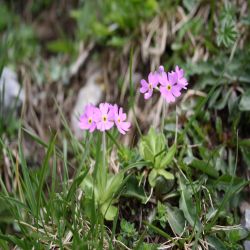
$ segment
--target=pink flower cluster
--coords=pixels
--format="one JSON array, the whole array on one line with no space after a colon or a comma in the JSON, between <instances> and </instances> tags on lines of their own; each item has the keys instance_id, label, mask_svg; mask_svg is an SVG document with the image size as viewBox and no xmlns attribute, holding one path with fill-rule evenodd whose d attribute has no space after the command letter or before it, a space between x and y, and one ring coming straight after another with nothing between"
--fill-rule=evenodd
<instances>
[{"instance_id":1,"label":"pink flower cluster","mask_svg":"<svg viewBox=\"0 0 250 250\"><path fill-rule=\"evenodd\" d=\"M174 71L169 72L165 72L164 67L160 66L157 72L150 72L148 76L148 81L147 81L143 79L140 81L141 85L140 92L144 94L144 99L148 99L152 96L153 92L154 88L155 89L159 90L161 94L165 99L168 103L174 102L176 98L180 96L181 95L181 91L182 89L186 89L188 84L187 80L184 76L184 70L176 66Z\"/></svg>"},{"instance_id":2,"label":"pink flower cluster","mask_svg":"<svg viewBox=\"0 0 250 250\"><path fill-rule=\"evenodd\" d=\"M85 108L84 114L80 116L79 127L84 130L89 130L91 133L97 129L103 132L107 130L109 130L115 125L121 134L126 134L126 133L129 129L131 125L130 123L125 121L126 119L126 113L123 113L123 108L119 108L116 104L112 105L108 103L101 103L98 108L94 106L91 104L87 105Z\"/></svg>"}]
</instances>

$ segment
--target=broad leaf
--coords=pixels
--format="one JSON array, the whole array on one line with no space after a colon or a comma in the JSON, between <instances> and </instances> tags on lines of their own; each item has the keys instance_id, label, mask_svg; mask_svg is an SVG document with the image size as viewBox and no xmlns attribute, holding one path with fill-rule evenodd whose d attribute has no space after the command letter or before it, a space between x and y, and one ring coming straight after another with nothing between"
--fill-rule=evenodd
<instances>
[{"instance_id":1,"label":"broad leaf","mask_svg":"<svg viewBox=\"0 0 250 250\"><path fill-rule=\"evenodd\" d=\"M111 175L108 177L107 186L103 195L100 200L101 204L102 203L106 202L106 200L112 199L114 195L121 187L123 181L124 175L121 171L120 173L119 173L115 175Z\"/></svg>"},{"instance_id":2,"label":"broad leaf","mask_svg":"<svg viewBox=\"0 0 250 250\"><path fill-rule=\"evenodd\" d=\"M153 168L149 174L148 178L149 184L152 186L150 187L155 187L156 183L157 173L158 172L154 169Z\"/></svg>"},{"instance_id":3,"label":"broad leaf","mask_svg":"<svg viewBox=\"0 0 250 250\"><path fill-rule=\"evenodd\" d=\"M213 235L206 237L207 241L208 242L210 247L211 247L211 250L213 249L214 250L226 250L228 249L224 243L219 239L215 236L211 236Z\"/></svg>"},{"instance_id":4,"label":"broad leaf","mask_svg":"<svg viewBox=\"0 0 250 250\"><path fill-rule=\"evenodd\" d=\"M135 177L133 176L131 176L128 180L126 184L125 190L124 190L122 195L128 197L134 197L140 200L144 203L147 199L146 195L145 194L144 190L142 186L139 186L139 184Z\"/></svg>"},{"instance_id":5,"label":"broad leaf","mask_svg":"<svg viewBox=\"0 0 250 250\"><path fill-rule=\"evenodd\" d=\"M108 202L106 203L104 203L101 207L101 211L105 218L105 219L110 221L114 220L115 216L117 215L118 209L117 207L112 205Z\"/></svg>"},{"instance_id":6,"label":"broad leaf","mask_svg":"<svg viewBox=\"0 0 250 250\"><path fill-rule=\"evenodd\" d=\"M250 90L249 90L245 92L241 98L239 105L239 109L242 111L250 111Z\"/></svg>"},{"instance_id":7,"label":"broad leaf","mask_svg":"<svg viewBox=\"0 0 250 250\"><path fill-rule=\"evenodd\" d=\"M212 177L217 178L219 177L219 175L218 171L207 162L194 158L193 158L190 163L189 166L193 168L197 169L208 175Z\"/></svg>"},{"instance_id":8,"label":"broad leaf","mask_svg":"<svg viewBox=\"0 0 250 250\"><path fill-rule=\"evenodd\" d=\"M171 228L175 234L179 235L183 234L183 233L185 226L185 219L183 214L181 210L176 207L171 207L169 204L167 207L166 205L167 215L167 219Z\"/></svg>"},{"instance_id":9,"label":"broad leaf","mask_svg":"<svg viewBox=\"0 0 250 250\"><path fill-rule=\"evenodd\" d=\"M174 179L174 175L171 173L163 169L157 169L157 173L162 176L167 180L173 180Z\"/></svg>"},{"instance_id":10,"label":"broad leaf","mask_svg":"<svg viewBox=\"0 0 250 250\"><path fill-rule=\"evenodd\" d=\"M155 156L165 149L165 138L163 134L159 133L156 132L155 129L151 128L150 129L147 135L143 137L142 138L139 144L139 148L140 154L144 160L149 161L154 164L154 162L156 166L159 160L160 160L158 156L156 160L157 162L156 164L155 161Z\"/></svg>"},{"instance_id":11,"label":"broad leaf","mask_svg":"<svg viewBox=\"0 0 250 250\"><path fill-rule=\"evenodd\" d=\"M166 147L165 137L163 133L157 133L155 129L151 128L150 129L147 135L143 137L142 138L139 144L139 149L141 157L145 160L152 163L152 167L159 169L160 168L166 168L172 161L174 157L176 150L176 145L171 146L167 152Z\"/></svg>"},{"instance_id":12,"label":"broad leaf","mask_svg":"<svg viewBox=\"0 0 250 250\"><path fill-rule=\"evenodd\" d=\"M183 177L179 177L180 190L181 194L179 205L180 208L183 212L185 217L192 227L193 226L198 231L200 231L201 227L201 224L197 215L197 210L196 212L195 206L192 200L192 196L184 182L185 181L181 178Z\"/></svg>"},{"instance_id":13,"label":"broad leaf","mask_svg":"<svg viewBox=\"0 0 250 250\"><path fill-rule=\"evenodd\" d=\"M173 144L169 149L167 153L163 159L161 159L160 168L166 168L166 166L168 166L172 161L174 157L176 150L176 144Z\"/></svg>"}]
</instances>

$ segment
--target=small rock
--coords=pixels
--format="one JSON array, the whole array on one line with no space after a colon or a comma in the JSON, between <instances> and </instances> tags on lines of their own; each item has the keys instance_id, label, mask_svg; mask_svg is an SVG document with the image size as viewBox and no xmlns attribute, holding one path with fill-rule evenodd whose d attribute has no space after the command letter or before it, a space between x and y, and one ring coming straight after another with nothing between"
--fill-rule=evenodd
<instances>
[{"instance_id":1,"label":"small rock","mask_svg":"<svg viewBox=\"0 0 250 250\"><path fill-rule=\"evenodd\" d=\"M0 80L0 105L3 106L3 115L9 113L7 112L15 111L17 107L19 107L24 100L25 99L25 95L19 83L17 78L17 74L14 71L7 67L6 66L3 70ZM16 105L15 107L13 106Z\"/></svg>"},{"instance_id":2,"label":"small rock","mask_svg":"<svg viewBox=\"0 0 250 250\"><path fill-rule=\"evenodd\" d=\"M250 209L250 205L247 201L243 201L242 203L241 201L240 207L240 211L242 215L244 215L246 210L249 209Z\"/></svg>"},{"instance_id":3,"label":"small rock","mask_svg":"<svg viewBox=\"0 0 250 250\"><path fill-rule=\"evenodd\" d=\"M83 134L83 132L79 127L79 117L83 112L86 105L89 104L97 105L101 100L102 94L101 86L97 83L97 79L98 79L102 76L101 71L98 71L93 74L89 78L86 84L83 88L81 88L79 93L77 99L71 118L71 125L74 135L75 133L76 138L81 139Z\"/></svg>"},{"instance_id":4,"label":"small rock","mask_svg":"<svg viewBox=\"0 0 250 250\"><path fill-rule=\"evenodd\" d=\"M244 241L244 249L246 250L250 250L250 241L248 240L246 241Z\"/></svg>"},{"instance_id":5,"label":"small rock","mask_svg":"<svg viewBox=\"0 0 250 250\"><path fill-rule=\"evenodd\" d=\"M245 220L244 223L245 221L244 225L247 230L250 230L250 209L246 209L245 212Z\"/></svg>"}]
</instances>

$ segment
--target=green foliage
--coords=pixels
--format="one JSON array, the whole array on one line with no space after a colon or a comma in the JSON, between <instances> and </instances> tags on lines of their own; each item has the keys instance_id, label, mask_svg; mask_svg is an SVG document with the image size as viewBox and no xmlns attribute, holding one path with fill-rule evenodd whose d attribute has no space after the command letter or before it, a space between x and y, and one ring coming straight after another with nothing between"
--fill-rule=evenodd
<instances>
[{"instance_id":1,"label":"green foliage","mask_svg":"<svg viewBox=\"0 0 250 250\"><path fill-rule=\"evenodd\" d=\"M218 45L220 46L222 44L228 47L234 44L235 41L237 37L237 33L235 25L235 23L231 21L232 22L227 22L222 24L218 31L217 40Z\"/></svg>"},{"instance_id":2,"label":"green foliage","mask_svg":"<svg viewBox=\"0 0 250 250\"><path fill-rule=\"evenodd\" d=\"M150 173L149 176L149 182L152 187L154 187L156 183L156 180L159 175L164 177L167 180L175 179L174 178L173 174L165 170L169 165L172 161L176 150L176 146L175 144L170 148L166 151L166 146L164 134L158 133L152 128L151 127L147 135L141 138L141 140L139 144L139 149L141 157L145 160L149 162L149 168L153 168ZM167 153L164 152L167 151Z\"/></svg>"},{"instance_id":3,"label":"green foliage","mask_svg":"<svg viewBox=\"0 0 250 250\"><path fill-rule=\"evenodd\" d=\"M74 48L72 43L71 42L66 40L67 39L57 39L59 40L50 41L52 42L47 43L47 49L52 52L59 53L69 53L69 54L74 52Z\"/></svg>"},{"instance_id":4,"label":"green foliage","mask_svg":"<svg viewBox=\"0 0 250 250\"><path fill-rule=\"evenodd\" d=\"M157 207L157 212L155 220L156 218L157 222L158 220L162 228L165 228L166 227L167 219L168 219L166 211L166 206L159 201L158 200Z\"/></svg>"},{"instance_id":5,"label":"green foliage","mask_svg":"<svg viewBox=\"0 0 250 250\"><path fill-rule=\"evenodd\" d=\"M219 28L217 32L217 44L220 46L222 44L226 47L228 47L233 45L237 37L237 33L235 13L233 7L228 2L223 8L220 15L220 19Z\"/></svg>"},{"instance_id":6,"label":"green foliage","mask_svg":"<svg viewBox=\"0 0 250 250\"><path fill-rule=\"evenodd\" d=\"M192 198L192 195L190 190L185 183L182 177L179 178L180 192L181 194L179 204L180 209L182 210L184 215L186 219L190 224L191 226L195 228L195 230L200 231L201 229L201 224L199 220L199 215L197 209L194 205Z\"/></svg>"},{"instance_id":7,"label":"green foliage","mask_svg":"<svg viewBox=\"0 0 250 250\"><path fill-rule=\"evenodd\" d=\"M38 50L36 38L33 31L32 27L23 23L21 23L17 25L4 32L1 36L0 51L1 56L0 63L0 68L7 64L14 64L14 65L23 60L26 60L34 56Z\"/></svg>"},{"instance_id":8,"label":"green foliage","mask_svg":"<svg viewBox=\"0 0 250 250\"><path fill-rule=\"evenodd\" d=\"M174 233L181 236L182 235L186 232L184 232L185 228L185 221L184 216L181 210L177 207L171 207L171 205L167 205L166 207L167 215L167 219L169 224L171 228Z\"/></svg>"},{"instance_id":9,"label":"green foliage","mask_svg":"<svg viewBox=\"0 0 250 250\"><path fill-rule=\"evenodd\" d=\"M239 210L241 202L245 200L248 194L244 188L250 185L246 175L250 165L250 142L248 128L250 124L249 108L250 104L250 46L241 39L239 21L241 25L249 25L248 17L238 20L240 7L213 1L169 1L143 0L121 1L109 0L103 1L79 1L70 15L77 22L73 40L65 34L45 44L43 51L36 38L32 26L13 11L8 4L2 4L0 10L0 28L1 34L0 57L0 67L10 63L16 66L32 61L32 80L43 88L43 84L49 81L66 83L69 79L69 70L67 65L63 63L65 54L73 55L82 39L86 44L93 41L98 45L122 48L127 44L141 39L140 24L151 20L158 13L160 22L168 22L170 18L176 18L178 29L171 37L160 61L167 67L178 64L183 65L189 77L189 85L192 89L177 105L176 109L170 105L164 126L164 133L151 128L147 134L141 135L140 127L131 147L124 147L113 133L107 133L106 151L102 145L101 136L97 134L85 135L81 143L75 138L63 118L64 128L57 137L52 135L48 143L26 130L21 130L22 121L3 118L0 122L0 157L1 161L0 196L0 248L41 249L53 247L63 249L102 249L109 245L109 249L122 249L128 247L135 249L156 249L170 246L177 249L202 249L207 242L211 249L243 249L242 242L250 237L248 231L240 225L241 217ZM22 140L23 133L43 148L44 156L37 169L32 169L29 162L26 158ZM55 2L48 0L39 0L29 5L31 13L35 15L51 6ZM136 102L136 91L132 76L132 55L129 66L130 78L130 97L129 106L133 109ZM111 152L117 152L115 163L120 168L116 174L109 171ZM187 17L196 4L198 8L191 19L179 20L182 10ZM200 16L203 6L211 10L206 21ZM42 52L47 51L59 54L44 60ZM200 48L204 49L204 60L198 60L200 52ZM134 69L142 71L144 66L139 62ZM10 144L17 137L18 150ZM163 242L167 241L166 245L151 243L156 241ZM176 116L179 116L176 136ZM176 10L178 4L182 7Z\"/></svg>"},{"instance_id":10,"label":"green foliage","mask_svg":"<svg viewBox=\"0 0 250 250\"><path fill-rule=\"evenodd\" d=\"M99 187L91 176L86 177L81 185L81 187L85 193L85 198L87 203L94 198L95 202L96 210L99 206L102 214L107 220L113 220L117 214L118 210L116 209L118 208L111 204L113 204L115 200L115 198L114 194L116 194L119 189L120 189L123 182L123 174L121 173L117 175L109 175L108 178L105 189L103 191L103 188ZM86 207L86 213L90 216L92 207Z\"/></svg>"},{"instance_id":11,"label":"green foliage","mask_svg":"<svg viewBox=\"0 0 250 250\"><path fill-rule=\"evenodd\" d=\"M217 44L220 46L222 44L226 47L232 46L234 43L237 37L236 19L236 15L235 10L233 6L227 2L223 8L219 17L219 22L220 20L219 27L219 28L217 32Z\"/></svg>"},{"instance_id":12,"label":"green foliage","mask_svg":"<svg viewBox=\"0 0 250 250\"><path fill-rule=\"evenodd\" d=\"M148 0L144 1L140 0L124 1L120 0L116 1L112 0L99 1L96 0L92 1L88 1L78 7L80 8L71 12L71 16L76 19L78 26L78 30L80 37L86 40L87 39L91 38L96 40L100 43L106 43L111 46L121 47L130 39L127 37L131 36L131 30L132 32L136 31L140 24L140 22L151 17L156 13L158 6L157 0ZM99 14L101 9L101 15Z\"/></svg>"},{"instance_id":13,"label":"green foliage","mask_svg":"<svg viewBox=\"0 0 250 250\"><path fill-rule=\"evenodd\" d=\"M250 111L250 88L248 91L243 94L239 103L239 110L242 111Z\"/></svg>"},{"instance_id":14,"label":"green foliage","mask_svg":"<svg viewBox=\"0 0 250 250\"><path fill-rule=\"evenodd\" d=\"M138 233L136 229L134 224L129 222L124 219L122 219L120 223L120 226L121 230L119 234L118 239L119 240L125 244L126 246L133 247L133 246L135 242L138 238Z\"/></svg>"},{"instance_id":15,"label":"green foliage","mask_svg":"<svg viewBox=\"0 0 250 250\"><path fill-rule=\"evenodd\" d=\"M14 14L11 12L7 6L8 5L2 4L1 3L0 14L0 31L2 31L8 27L8 26L12 21L12 20L16 18Z\"/></svg>"}]
</instances>

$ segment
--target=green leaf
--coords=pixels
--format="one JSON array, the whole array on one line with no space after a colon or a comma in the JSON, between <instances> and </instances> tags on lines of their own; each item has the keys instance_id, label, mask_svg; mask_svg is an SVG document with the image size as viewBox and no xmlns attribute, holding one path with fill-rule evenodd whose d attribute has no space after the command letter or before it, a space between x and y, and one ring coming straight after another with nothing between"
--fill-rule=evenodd
<instances>
[{"instance_id":1,"label":"green leaf","mask_svg":"<svg viewBox=\"0 0 250 250\"><path fill-rule=\"evenodd\" d=\"M163 169L157 169L157 173L162 176L167 180L173 180L174 179L174 175L171 173Z\"/></svg>"},{"instance_id":2,"label":"green leaf","mask_svg":"<svg viewBox=\"0 0 250 250\"><path fill-rule=\"evenodd\" d=\"M228 100L232 92L232 89L228 89L230 90L224 90L222 94L223 96L223 97L219 99L215 105L213 107L216 109L220 110L224 109L224 108L228 102Z\"/></svg>"},{"instance_id":3,"label":"green leaf","mask_svg":"<svg viewBox=\"0 0 250 250\"><path fill-rule=\"evenodd\" d=\"M109 28L100 22L96 22L92 24L93 31L97 37L101 38L104 37L109 36L107 35L111 34L111 31L108 29Z\"/></svg>"},{"instance_id":4,"label":"green leaf","mask_svg":"<svg viewBox=\"0 0 250 250\"><path fill-rule=\"evenodd\" d=\"M127 182L124 190L122 195L126 197L134 197L142 201L143 204L147 199L143 188L142 185L140 187L137 180L134 176L130 176Z\"/></svg>"},{"instance_id":5,"label":"green leaf","mask_svg":"<svg viewBox=\"0 0 250 250\"><path fill-rule=\"evenodd\" d=\"M197 215L197 210L196 212L195 206L192 199L192 196L187 187L184 183L184 181L182 177L179 177L180 190L181 194L179 205L180 208L183 212L185 217L192 227L193 226L198 231L200 231L201 227L201 224Z\"/></svg>"},{"instance_id":6,"label":"green leaf","mask_svg":"<svg viewBox=\"0 0 250 250\"><path fill-rule=\"evenodd\" d=\"M51 156L54 151L55 146L56 134L50 139L50 141L49 146L47 150L43 164L41 170L41 172L39 180L39 185L37 193L37 216L40 210L41 202L43 193L42 190L45 180L46 174L49 168L49 161Z\"/></svg>"},{"instance_id":7,"label":"green leaf","mask_svg":"<svg viewBox=\"0 0 250 250\"><path fill-rule=\"evenodd\" d=\"M172 161L174 157L176 150L176 144L173 144L170 148L166 155L161 161L160 168L166 168L166 166L168 166Z\"/></svg>"},{"instance_id":8,"label":"green leaf","mask_svg":"<svg viewBox=\"0 0 250 250\"><path fill-rule=\"evenodd\" d=\"M4 234L0 234L0 239L4 240L8 242L13 243L17 246L18 246L22 249L27 249L27 246L25 245L25 241L22 240L16 237L16 236Z\"/></svg>"},{"instance_id":9,"label":"green leaf","mask_svg":"<svg viewBox=\"0 0 250 250\"><path fill-rule=\"evenodd\" d=\"M214 250L226 250L228 249L224 243L218 238L216 236L210 235L212 236L207 236L206 238L208 242L210 247L211 247L211 250L213 249Z\"/></svg>"},{"instance_id":10,"label":"green leaf","mask_svg":"<svg viewBox=\"0 0 250 250\"><path fill-rule=\"evenodd\" d=\"M155 169L152 169L150 173L149 172L148 180L151 187L155 187L156 184L157 172Z\"/></svg>"},{"instance_id":11,"label":"green leaf","mask_svg":"<svg viewBox=\"0 0 250 250\"><path fill-rule=\"evenodd\" d=\"M250 148L250 139L239 139L239 146L244 146L242 147Z\"/></svg>"},{"instance_id":12,"label":"green leaf","mask_svg":"<svg viewBox=\"0 0 250 250\"><path fill-rule=\"evenodd\" d=\"M245 229L242 227L241 227L238 229L227 231L228 239L229 237L230 242L237 242L241 240L246 238L248 236L249 232Z\"/></svg>"},{"instance_id":13,"label":"green leaf","mask_svg":"<svg viewBox=\"0 0 250 250\"><path fill-rule=\"evenodd\" d=\"M237 37L237 30L236 25L234 21L228 21L228 22L221 24L218 30L217 35L217 43L220 47L221 44L224 44L225 47L228 47L233 45Z\"/></svg>"},{"instance_id":14,"label":"green leaf","mask_svg":"<svg viewBox=\"0 0 250 250\"><path fill-rule=\"evenodd\" d=\"M70 187L69 191L67 195L66 201L68 201L69 202L74 194L75 194L77 189L83 181L89 172L89 169L86 169L88 170L84 170L86 171L82 173L76 178L74 180Z\"/></svg>"},{"instance_id":15,"label":"green leaf","mask_svg":"<svg viewBox=\"0 0 250 250\"><path fill-rule=\"evenodd\" d=\"M123 180L124 176L123 172L121 172L115 175L111 175L108 177L107 186L105 190L105 192L103 192L103 196L99 198L101 203L105 203L108 200L112 199L114 195L121 187Z\"/></svg>"},{"instance_id":16,"label":"green leaf","mask_svg":"<svg viewBox=\"0 0 250 250\"><path fill-rule=\"evenodd\" d=\"M250 149L249 151L248 147L245 147L241 146L240 148L243 158L245 162L248 166L249 169L250 167Z\"/></svg>"},{"instance_id":17,"label":"green leaf","mask_svg":"<svg viewBox=\"0 0 250 250\"><path fill-rule=\"evenodd\" d=\"M129 39L125 37L116 36L112 36L112 38L108 41L107 45L114 46L114 47L118 47L122 48L124 45L125 44L127 43Z\"/></svg>"},{"instance_id":18,"label":"green leaf","mask_svg":"<svg viewBox=\"0 0 250 250\"><path fill-rule=\"evenodd\" d=\"M242 111L250 111L250 90L246 91L242 96L239 104L239 109Z\"/></svg>"},{"instance_id":19,"label":"green leaf","mask_svg":"<svg viewBox=\"0 0 250 250\"><path fill-rule=\"evenodd\" d=\"M139 150L140 154L143 159L152 163L153 165L154 155L150 147L147 143L146 141L141 141L139 144Z\"/></svg>"},{"instance_id":20,"label":"green leaf","mask_svg":"<svg viewBox=\"0 0 250 250\"><path fill-rule=\"evenodd\" d=\"M142 137L142 138L139 144L139 151L142 158L147 161L152 163L153 167L158 168L165 167L165 165L169 163L172 160L175 149L172 146L171 149L167 155L164 160L164 154L166 145L165 140L163 133L157 133L155 129L151 127L147 135Z\"/></svg>"},{"instance_id":21,"label":"green leaf","mask_svg":"<svg viewBox=\"0 0 250 250\"><path fill-rule=\"evenodd\" d=\"M175 234L180 235L183 233L185 226L185 219L183 214L181 210L176 207L172 207L169 205L166 206L167 215L167 219L171 228Z\"/></svg>"},{"instance_id":22,"label":"green leaf","mask_svg":"<svg viewBox=\"0 0 250 250\"><path fill-rule=\"evenodd\" d=\"M194 158L189 165L190 166L203 172L212 177L217 178L219 177L219 172L207 162L205 162L201 160Z\"/></svg>"},{"instance_id":23,"label":"green leaf","mask_svg":"<svg viewBox=\"0 0 250 250\"><path fill-rule=\"evenodd\" d=\"M57 53L72 53L74 50L73 43L70 42L70 41L62 39L59 39L54 41L48 42L46 46L49 51Z\"/></svg>"},{"instance_id":24,"label":"green leaf","mask_svg":"<svg viewBox=\"0 0 250 250\"><path fill-rule=\"evenodd\" d=\"M80 187L84 192L86 197L91 198L93 195L93 190L94 192L95 197L95 201L96 203L99 199L100 195L98 188L97 190L97 185L94 184L94 181L92 176L91 175L87 175L84 179L80 185Z\"/></svg>"},{"instance_id":25,"label":"green leaf","mask_svg":"<svg viewBox=\"0 0 250 250\"><path fill-rule=\"evenodd\" d=\"M163 134L161 133L156 133L156 132L154 128L150 128L148 134L145 136L143 136L139 144L139 148L140 154L144 160L148 161L152 163L156 166L157 166L158 161L162 160L161 159L161 157L157 157L156 161L157 163L155 163L155 158L157 154L158 154L165 149L165 138Z\"/></svg>"},{"instance_id":26,"label":"green leaf","mask_svg":"<svg viewBox=\"0 0 250 250\"><path fill-rule=\"evenodd\" d=\"M148 221L143 221L143 223L147 226L153 231L157 234L158 234L167 239L168 240L173 241L173 238L168 234L164 231L150 223L146 222Z\"/></svg>"},{"instance_id":27,"label":"green leaf","mask_svg":"<svg viewBox=\"0 0 250 250\"><path fill-rule=\"evenodd\" d=\"M243 188L250 183L250 181L246 181L245 179L239 177L227 175L223 175L216 180L217 181L212 181L214 187L218 189L219 190L224 190L224 191L228 190L228 187L232 181L231 194L238 192Z\"/></svg>"},{"instance_id":28,"label":"green leaf","mask_svg":"<svg viewBox=\"0 0 250 250\"><path fill-rule=\"evenodd\" d=\"M132 237L136 235L137 233L138 235L138 233L135 227L134 223L131 223L127 221L123 218L122 219L120 223L121 231L121 232L126 234L128 237Z\"/></svg>"},{"instance_id":29,"label":"green leaf","mask_svg":"<svg viewBox=\"0 0 250 250\"><path fill-rule=\"evenodd\" d=\"M101 211L104 216L106 220L110 221L114 220L115 216L117 215L118 209L116 206L111 205L107 202L108 203L104 203L101 207Z\"/></svg>"},{"instance_id":30,"label":"green leaf","mask_svg":"<svg viewBox=\"0 0 250 250\"><path fill-rule=\"evenodd\" d=\"M7 5L2 2L1 4L0 13L0 31L3 31L13 20L15 18L13 14L7 7Z\"/></svg>"}]
</instances>

